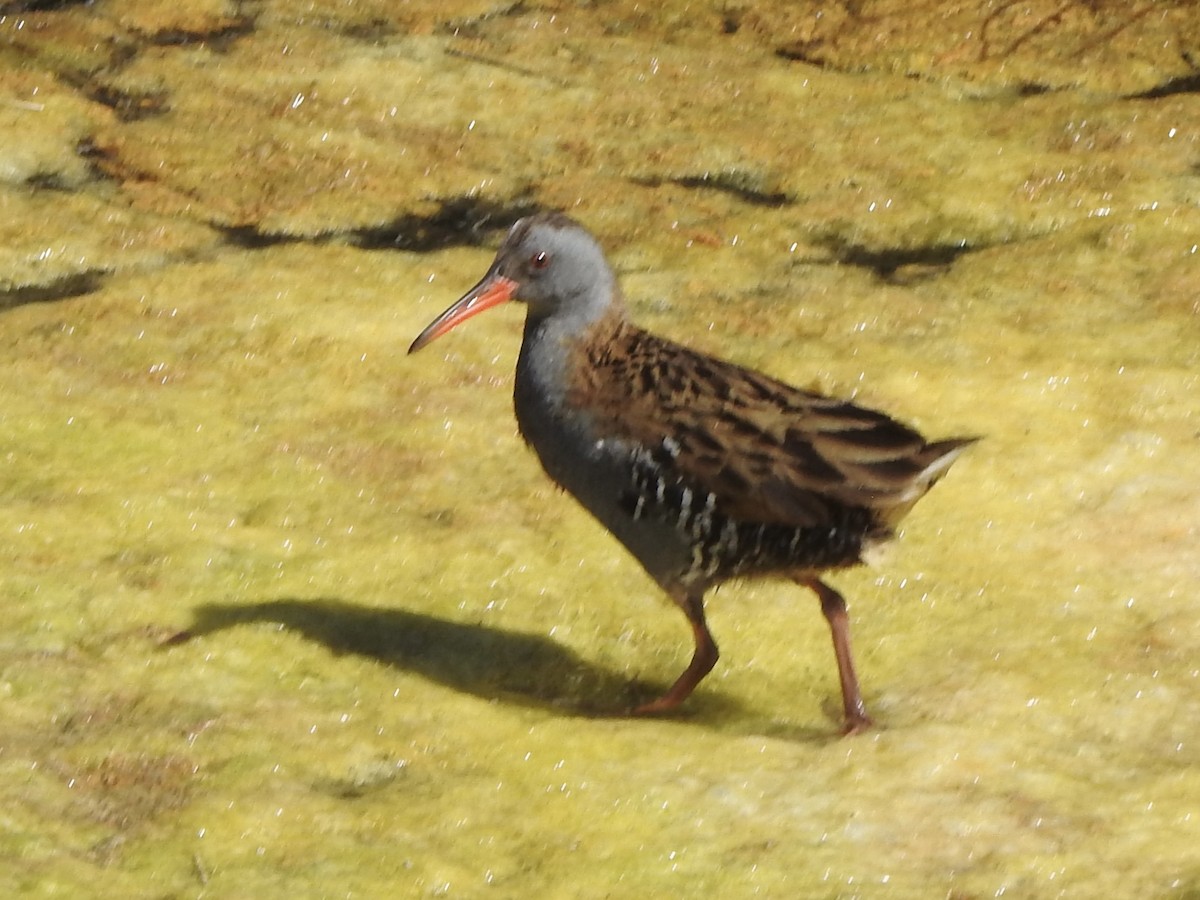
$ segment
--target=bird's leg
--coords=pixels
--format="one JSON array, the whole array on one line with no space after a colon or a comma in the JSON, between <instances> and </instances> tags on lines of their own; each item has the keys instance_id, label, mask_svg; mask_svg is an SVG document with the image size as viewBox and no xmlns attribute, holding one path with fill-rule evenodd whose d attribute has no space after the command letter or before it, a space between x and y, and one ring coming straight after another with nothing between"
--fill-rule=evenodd
<instances>
[{"instance_id":1,"label":"bird's leg","mask_svg":"<svg viewBox=\"0 0 1200 900\"><path fill-rule=\"evenodd\" d=\"M850 643L849 622L845 601L839 593L815 577L796 578L799 583L812 589L820 599L822 611L830 626L841 686L845 719L843 729L843 734L853 734L869 728L873 723L866 712L854 666Z\"/></svg>"},{"instance_id":2,"label":"bird's leg","mask_svg":"<svg viewBox=\"0 0 1200 900\"><path fill-rule=\"evenodd\" d=\"M685 700L692 692L696 686L711 670L717 661L719 655L717 646L706 624L703 602L703 591L690 590L686 592L670 592L673 600L679 605L688 619L694 635L695 649L689 665L665 694L656 700L637 706L632 712L636 715L658 714L672 710Z\"/></svg>"}]
</instances>

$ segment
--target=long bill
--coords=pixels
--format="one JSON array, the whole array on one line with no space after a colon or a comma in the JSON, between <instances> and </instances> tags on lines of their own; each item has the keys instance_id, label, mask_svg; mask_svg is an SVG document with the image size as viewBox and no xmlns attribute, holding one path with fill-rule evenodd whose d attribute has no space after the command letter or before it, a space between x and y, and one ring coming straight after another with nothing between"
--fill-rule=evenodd
<instances>
[{"instance_id":1,"label":"long bill","mask_svg":"<svg viewBox=\"0 0 1200 900\"><path fill-rule=\"evenodd\" d=\"M512 299L519 283L499 274L489 273L457 301L432 321L416 338L409 347L408 354L414 353L463 322L488 309Z\"/></svg>"}]
</instances>

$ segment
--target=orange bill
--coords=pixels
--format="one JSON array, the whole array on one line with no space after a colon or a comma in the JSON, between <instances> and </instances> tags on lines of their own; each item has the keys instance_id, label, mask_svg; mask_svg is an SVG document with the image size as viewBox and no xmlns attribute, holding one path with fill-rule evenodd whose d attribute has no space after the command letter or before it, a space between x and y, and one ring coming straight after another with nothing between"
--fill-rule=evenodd
<instances>
[{"instance_id":1,"label":"orange bill","mask_svg":"<svg viewBox=\"0 0 1200 900\"><path fill-rule=\"evenodd\" d=\"M490 273L451 306L432 321L417 337L410 346L408 354L414 353L468 319L492 307L512 299L518 286L518 282L500 275Z\"/></svg>"}]
</instances>

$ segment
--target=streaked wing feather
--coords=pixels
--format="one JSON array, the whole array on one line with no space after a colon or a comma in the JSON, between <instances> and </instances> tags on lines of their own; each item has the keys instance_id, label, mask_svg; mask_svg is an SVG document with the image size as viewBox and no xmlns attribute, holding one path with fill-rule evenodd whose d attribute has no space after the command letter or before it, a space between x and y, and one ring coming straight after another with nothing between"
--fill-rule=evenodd
<instances>
[{"instance_id":1,"label":"streaked wing feather","mask_svg":"<svg viewBox=\"0 0 1200 900\"><path fill-rule=\"evenodd\" d=\"M625 324L611 341L585 344L586 364L572 367L578 378L567 400L592 416L603 433L635 442L653 451L667 444L678 475L696 488L713 494L726 513L747 521L779 522L805 527L831 521L836 506L854 506L877 510L881 521L893 523L922 495L949 463L935 465L970 439L927 443L919 433L878 412L794 387L752 371L701 354Z\"/></svg>"}]
</instances>

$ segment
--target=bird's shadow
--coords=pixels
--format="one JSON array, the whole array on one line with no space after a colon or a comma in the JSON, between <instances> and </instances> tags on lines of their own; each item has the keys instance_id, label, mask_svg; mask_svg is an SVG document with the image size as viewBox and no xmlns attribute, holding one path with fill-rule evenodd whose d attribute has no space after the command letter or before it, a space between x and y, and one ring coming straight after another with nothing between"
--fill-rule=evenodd
<instances>
[{"instance_id":1,"label":"bird's shadow","mask_svg":"<svg viewBox=\"0 0 1200 900\"><path fill-rule=\"evenodd\" d=\"M584 659L570 649L542 635L442 619L429 614L400 609L364 607L336 599L283 599L246 604L204 604L193 609L194 623L164 640L162 646L175 646L237 626L263 622L281 625L339 654L355 654L415 674L458 691L496 701L595 718L627 715L631 708L662 693L666 686L633 681ZM691 719L741 708L735 700L710 693L693 697L678 715Z\"/></svg>"}]
</instances>

